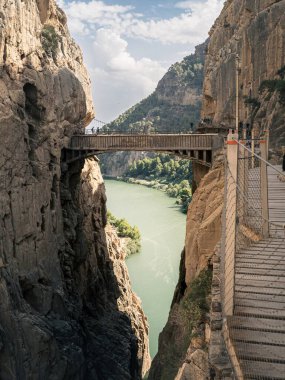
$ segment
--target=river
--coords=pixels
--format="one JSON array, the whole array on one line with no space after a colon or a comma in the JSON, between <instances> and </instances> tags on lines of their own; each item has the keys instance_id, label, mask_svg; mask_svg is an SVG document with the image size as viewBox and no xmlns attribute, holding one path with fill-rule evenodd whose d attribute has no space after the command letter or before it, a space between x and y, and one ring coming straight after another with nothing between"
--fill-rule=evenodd
<instances>
[{"instance_id":1,"label":"river","mask_svg":"<svg viewBox=\"0 0 285 380\"><path fill-rule=\"evenodd\" d=\"M107 194L107 208L117 217L127 219L131 225L137 225L142 235L142 248L140 253L131 256L126 260L133 288L142 301L144 311L148 318L150 329L150 351L153 359L158 350L158 337L167 320L174 291L178 279L179 271L180 255L184 245L185 234L186 216L180 212L173 199L160 191L142 186L106 179L105 183Z\"/></svg>"}]
</instances>

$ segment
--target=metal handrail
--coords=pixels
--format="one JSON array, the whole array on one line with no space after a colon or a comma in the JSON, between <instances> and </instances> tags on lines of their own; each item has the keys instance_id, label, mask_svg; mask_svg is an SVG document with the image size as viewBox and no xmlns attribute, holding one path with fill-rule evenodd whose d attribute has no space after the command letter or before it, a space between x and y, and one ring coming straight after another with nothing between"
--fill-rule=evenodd
<instances>
[{"instance_id":1,"label":"metal handrail","mask_svg":"<svg viewBox=\"0 0 285 380\"><path fill-rule=\"evenodd\" d=\"M253 152L249 149L243 144L238 140L233 140L235 141L241 146L245 147L243 148L245 149L252 154L257 158L263 162L267 165L269 166L281 175L285 177L285 174L279 170L273 165L271 164L260 156L258 155L254 152Z\"/></svg>"}]
</instances>

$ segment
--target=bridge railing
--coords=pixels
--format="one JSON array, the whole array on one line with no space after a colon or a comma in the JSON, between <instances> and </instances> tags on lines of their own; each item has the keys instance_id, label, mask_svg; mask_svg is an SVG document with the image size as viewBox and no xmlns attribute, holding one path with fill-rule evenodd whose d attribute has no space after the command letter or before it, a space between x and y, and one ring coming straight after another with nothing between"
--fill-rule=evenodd
<instances>
[{"instance_id":1,"label":"bridge railing","mask_svg":"<svg viewBox=\"0 0 285 380\"><path fill-rule=\"evenodd\" d=\"M74 135L71 140L70 149L85 150L96 150L100 151L111 150L160 150L158 149L167 150L181 150L185 149L190 150L212 150L220 148L222 145L221 137L215 134L177 134L145 134L127 135L123 134L111 135L104 135L99 134L95 135Z\"/></svg>"},{"instance_id":2,"label":"bridge railing","mask_svg":"<svg viewBox=\"0 0 285 380\"><path fill-rule=\"evenodd\" d=\"M269 197L270 185L268 181L269 172L276 177L285 180L285 175L275 167L268 162L268 148L266 140L247 141L239 141L237 134L229 134L227 142L227 152L225 156L225 178L224 207L222 219L221 264L221 282L224 323L224 336L237 379L243 379L240 365L231 339L230 328L235 306L236 270L236 257L238 253L262 241L270 241L274 238L284 242L285 236L284 224L270 220L270 210ZM239 275L239 280L243 279L243 275ZM257 150L260 154L255 153Z\"/></svg>"}]
</instances>

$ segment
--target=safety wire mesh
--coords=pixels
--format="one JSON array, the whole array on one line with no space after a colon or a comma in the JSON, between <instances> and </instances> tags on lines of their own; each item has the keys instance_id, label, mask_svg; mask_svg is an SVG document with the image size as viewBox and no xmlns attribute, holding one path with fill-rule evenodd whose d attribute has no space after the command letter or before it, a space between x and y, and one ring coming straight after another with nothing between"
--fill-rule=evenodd
<instances>
[{"instance_id":1,"label":"safety wire mesh","mask_svg":"<svg viewBox=\"0 0 285 380\"><path fill-rule=\"evenodd\" d=\"M285 176L281 174L279 167L273 167L257 155L253 154L250 148L238 143L237 178L231 171L232 165L225 159L226 174L224 208L222 224L222 255L221 259L222 271L222 293L224 324L224 338L232 363L234 371L234 377L238 379L285 379L285 229Z\"/></svg>"}]
</instances>

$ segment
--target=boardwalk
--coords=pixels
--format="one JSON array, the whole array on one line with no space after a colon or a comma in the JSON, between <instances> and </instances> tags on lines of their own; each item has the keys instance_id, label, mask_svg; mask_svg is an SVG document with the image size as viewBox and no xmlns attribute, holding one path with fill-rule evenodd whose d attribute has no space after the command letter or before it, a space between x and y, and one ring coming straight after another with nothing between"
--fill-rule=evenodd
<instances>
[{"instance_id":1,"label":"boardwalk","mask_svg":"<svg viewBox=\"0 0 285 380\"><path fill-rule=\"evenodd\" d=\"M217 134L114 134L106 135L106 134L93 135L81 135L73 136L67 150L66 161L69 162L89 155L107 152L124 151L140 151L163 152L189 158L207 166L211 166L214 156L216 151L222 148L224 144L223 138Z\"/></svg>"},{"instance_id":2,"label":"boardwalk","mask_svg":"<svg viewBox=\"0 0 285 380\"><path fill-rule=\"evenodd\" d=\"M285 224L285 182L281 182L278 178L278 173L269 167L268 172L268 198L269 212L270 228L270 237L259 241L249 247L245 247L236 252L235 267L234 312L233 316L228 318L228 327L242 375L240 379L262 379L266 380L285 379L285 231L281 226L277 226L273 223ZM280 171L282 167L277 167Z\"/></svg>"}]
</instances>

